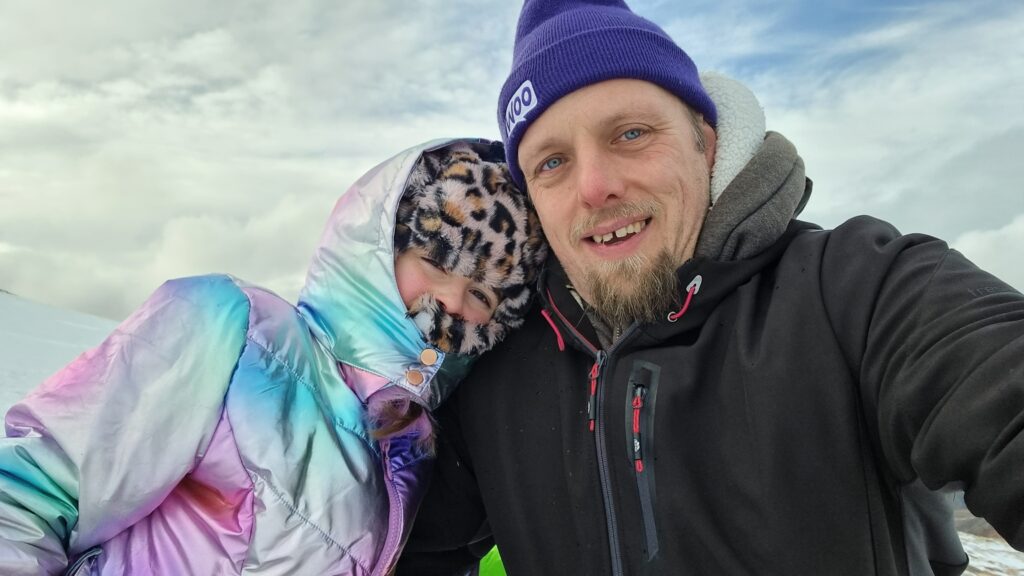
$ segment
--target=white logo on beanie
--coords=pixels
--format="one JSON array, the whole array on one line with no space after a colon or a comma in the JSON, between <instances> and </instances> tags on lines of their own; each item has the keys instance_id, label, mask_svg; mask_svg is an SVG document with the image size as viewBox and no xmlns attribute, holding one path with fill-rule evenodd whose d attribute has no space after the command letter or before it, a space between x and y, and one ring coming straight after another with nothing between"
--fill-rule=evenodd
<instances>
[{"instance_id":1,"label":"white logo on beanie","mask_svg":"<svg viewBox=\"0 0 1024 576\"><path fill-rule=\"evenodd\" d=\"M514 93L507 106L505 114L505 126L507 135L511 135L512 131L517 124L524 120L526 115L536 107L537 103L537 95L530 80L526 80Z\"/></svg>"}]
</instances>

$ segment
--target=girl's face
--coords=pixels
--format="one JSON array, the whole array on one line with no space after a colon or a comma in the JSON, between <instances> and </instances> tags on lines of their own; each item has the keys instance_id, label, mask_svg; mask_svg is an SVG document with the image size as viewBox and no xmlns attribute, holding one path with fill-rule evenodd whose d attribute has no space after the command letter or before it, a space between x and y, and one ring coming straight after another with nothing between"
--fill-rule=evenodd
<instances>
[{"instance_id":1,"label":"girl's face","mask_svg":"<svg viewBox=\"0 0 1024 576\"><path fill-rule=\"evenodd\" d=\"M492 288L466 277L448 273L426 255L415 249L409 249L397 255L395 267L396 280L400 294L407 308L425 293L430 293L449 315L470 323L487 324L500 300Z\"/></svg>"}]
</instances>

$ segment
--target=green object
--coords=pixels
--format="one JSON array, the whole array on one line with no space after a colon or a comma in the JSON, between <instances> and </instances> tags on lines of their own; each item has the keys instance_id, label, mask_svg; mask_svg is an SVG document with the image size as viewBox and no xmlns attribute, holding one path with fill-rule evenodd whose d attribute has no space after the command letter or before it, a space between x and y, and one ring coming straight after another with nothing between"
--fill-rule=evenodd
<instances>
[{"instance_id":1,"label":"green object","mask_svg":"<svg viewBox=\"0 0 1024 576\"><path fill-rule=\"evenodd\" d=\"M480 560L480 576L507 576L497 547L494 547L485 557Z\"/></svg>"}]
</instances>

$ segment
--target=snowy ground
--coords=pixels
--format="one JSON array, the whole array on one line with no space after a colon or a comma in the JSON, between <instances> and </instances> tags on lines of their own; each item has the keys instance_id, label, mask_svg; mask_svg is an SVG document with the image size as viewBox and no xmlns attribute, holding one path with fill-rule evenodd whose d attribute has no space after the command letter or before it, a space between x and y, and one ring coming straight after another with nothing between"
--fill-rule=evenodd
<instances>
[{"instance_id":1,"label":"snowy ground","mask_svg":"<svg viewBox=\"0 0 1024 576\"><path fill-rule=\"evenodd\" d=\"M1003 540L973 535L961 532L960 536L965 550L970 558L970 566L964 574L974 576L1017 576L1024 575L1024 553L1012 549Z\"/></svg>"},{"instance_id":2,"label":"snowy ground","mask_svg":"<svg viewBox=\"0 0 1024 576\"><path fill-rule=\"evenodd\" d=\"M0 414L5 414L8 408L38 384L84 351L99 344L117 325L113 321L59 309L28 301L0 290ZM966 574L973 576L1024 576L1024 553L1013 550L1002 540L961 532L961 539L971 560L971 565Z\"/></svg>"},{"instance_id":3,"label":"snowy ground","mask_svg":"<svg viewBox=\"0 0 1024 576\"><path fill-rule=\"evenodd\" d=\"M59 309L28 301L0 290L0 414L5 414L10 406L38 384L87 349L96 346L117 325L113 321Z\"/></svg>"}]
</instances>

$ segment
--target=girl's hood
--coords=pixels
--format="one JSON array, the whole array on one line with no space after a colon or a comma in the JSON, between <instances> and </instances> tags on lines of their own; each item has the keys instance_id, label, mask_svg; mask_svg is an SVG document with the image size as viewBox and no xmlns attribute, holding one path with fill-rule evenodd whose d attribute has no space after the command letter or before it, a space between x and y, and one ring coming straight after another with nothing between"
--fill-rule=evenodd
<instances>
[{"instance_id":1,"label":"girl's hood","mask_svg":"<svg viewBox=\"0 0 1024 576\"><path fill-rule=\"evenodd\" d=\"M410 148L373 168L350 187L337 201L312 259L297 306L317 338L339 361L376 376L372 389L359 391L364 399L381 388L398 386L414 394L429 408L436 407L463 377L472 363L470 356L445 353L428 343L408 314L395 280L394 236L397 209L410 174L423 153L452 144L457 139L440 139Z\"/></svg>"}]
</instances>

